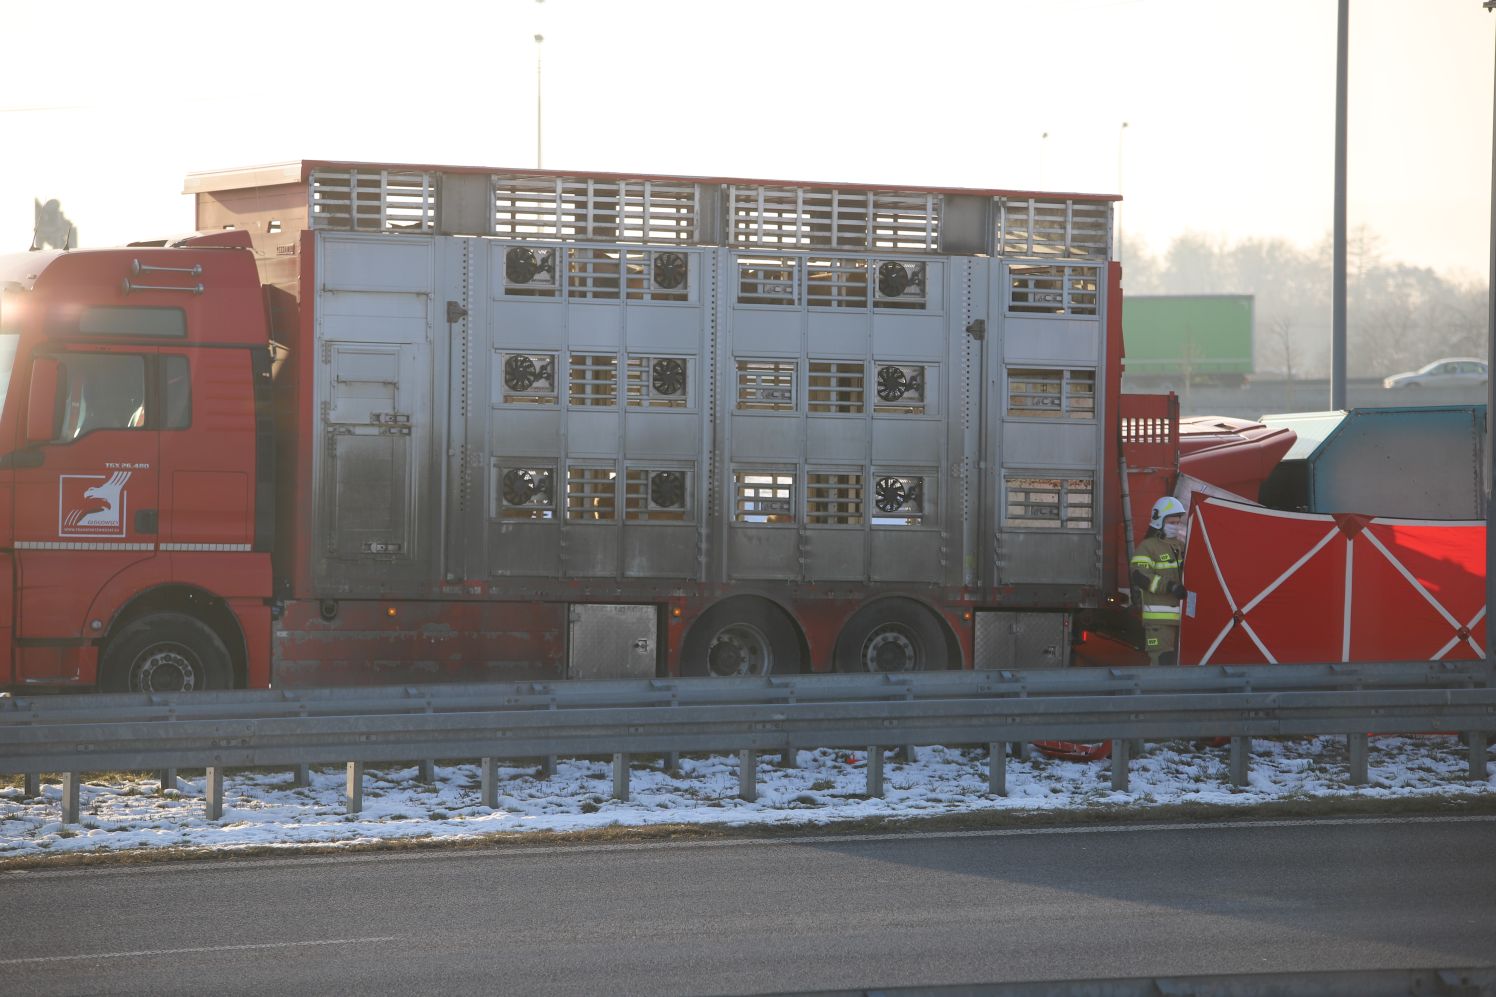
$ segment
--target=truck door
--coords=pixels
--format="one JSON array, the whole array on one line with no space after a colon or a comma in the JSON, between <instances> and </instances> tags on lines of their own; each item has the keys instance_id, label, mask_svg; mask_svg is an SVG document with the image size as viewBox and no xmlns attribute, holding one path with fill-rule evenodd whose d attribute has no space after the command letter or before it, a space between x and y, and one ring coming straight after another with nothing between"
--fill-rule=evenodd
<instances>
[{"instance_id":1,"label":"truck door","mask_svg":"<svg viewBox=\"0 0 1496 997\"><path fill-rule=\"evenodd\" d=\"M160 404L155 350L97 347L53 351L34 358L32 367L55 364L57 400L49 431L28 449L28 459L16 462L14 530L18 587L17 677L25 681L77 680L78 649L61 643L72 638L80 645L100 636L110 621L84 618L100 591L126 571L156 557ZM128 583L134 591L148 587L152 580L143 576ZM27 423L46 416L31 410Z\"/></svg>"},{"instance_id":2,"label":"truck door","mask_svg":"<svg viewBox=\"0 0 1496 997\"><path fill-rule=\"evenodd\" d=\"M15 445L16 419L20 398L21 392L13 387L17 380L12 375L21 335L12 320L14 306L8 307L9 292L0 288L0 412L8 417L0 418L0 452L5 455L0 461L0 510L14 509L12 455ZM0 513L0 684L14 682L14 589L13 524L8 513Z\"/></svg>"}]
</instances>

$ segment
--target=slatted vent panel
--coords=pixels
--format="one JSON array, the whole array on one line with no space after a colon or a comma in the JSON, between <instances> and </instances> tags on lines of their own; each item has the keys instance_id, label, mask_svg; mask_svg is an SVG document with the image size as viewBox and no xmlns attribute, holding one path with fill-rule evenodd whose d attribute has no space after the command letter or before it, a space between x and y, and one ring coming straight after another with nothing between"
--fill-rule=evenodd
<instances>
[{"instance_id":1,"label":"slatted vent panel","mask_svg":"<svg viewBox=\"0 0 1496 997\"><path fill-rule=\"evenodd\" d=\"M796 519L795 473L792 469L734 468L733 477L735 495L733 519L736 523L779 524L794 523Z\"/></svg>"},{"instance_id":2,"label":"slatted vent panel","mask_svg":"<svg viewBox=\"0 0 1496 997\"><path fill-rule=\"evenodd\" d=\"M571 354L569 365L569 383L568 400L571 407L613 407L617 400L617 357L612 355L582 354Z\"/></svg>"},{"instance_id":3,"label":"slatted vent panel","mask_svg":"<svg viewBox=\"0 0 1496 997\"><path fill-rule=\"evenodd\" d=\"M870 248L935 251L939 244L940 194L883 192L874 194L874 205Z\"/></svg>"},{"instance_id":4,"label":"slatted vent panel","mask_svg":"<svg viewBox=\"0 0 1496 997\"><path fill-rule=\"evenodd\" d=\"M610 180L502 175L494 177L494 232L503 237L655 244L686 244L696 241L700 194L694 183L637 180Z\"/></svg>"},{"instance_id":5,"label":"slatted vent panel","mask_svg":"<svg viewBox=\"0 0 1496 997\"><path fill-rule=\"evenodd\" d=\"M435 177L431 173L373 170L316 170L311 177L309 190L311 222L313 229L352 231L430 232L434 229L438 199L438 188Z\"/></svg>"},{"instance_id":6,"label":"slatted vent panel","mask_svg":"<svg viewBox=\"0 0 1496 997\"><path fill-rule=\"evenodd\" d=\"M1006 501L1003 525L1008 528L1035 528L1089 530L1094 526L1093 481L1090 477L1061 477L1015 475L1005 478Z\"/></svg>"},{"instance_id":7,"label":"slatted vent panel","mask_svg":"<svg viewBox=\"0 0 1496 997\"><path fill-rule=\"evenodd\" d=\"M808 303L811 307L866 308L868 301L868 261L864 259L850 259L835 258L822 260L807 260L806 294Z\"/></svg>"},{"instance_id":8,"label":"slatted vent panel","mask_svg":"<svg viewBox=\"0 0 1496 997\"><path fill-rule=\"evenodd\" d=\"M940 195L914 192L878 192L733 185L729 187L730 244L737 246L775 248L840 249L854 250L876 248L932 252L939 246Z\"/></svg>"},{"instance_id":9,"label":"slatted vent panel","mask_svg":"<svg viewBox=\"0 0 1496 997\"><path fill-rule=\"evenodd\" d=\"M567 297L575 299L608 299L615 300L619 298L626 264L622 258L628 255L617 250L593 248L577 248L569 251L567 257Z\"/></svg>"},{"instance_id":10,"label":"slatted vent panel","mask_svg":"<svg viewBox=\"0 0 1496 997\"><path fill-rule=\"evenodd\" d=\"M799 286L798 269L803 261L793 257L755 257L741 256L736 259L738 271L738 288L737 303L747 305L765 305L794 306L799 304Z\"/></svg>"},{"instance_id":11,"label":"slatted vent panel","mask_svg":"<svg viewBox=\"0 0 1496 997\"><path fill-rule=\"evenodd\" d=\"M808 473L806 490L807 504L806 523L813 526L842 525L862 525L864 513L864 477L861 470L842 471L812 471Z\"/></svg>"},{"instance_id":12,"label":"slatted vent panel","mask_svg":"<svg viewBox=\"0 0 1496 997\"><path fill-rule=\"evenodd\" d=\"M864 411L865 393L865 372L863 363L859 361L810 360L809 365L807 408L810 413L843 414L860 414Z\"/></svg>"},{"instance_id":13,"label":"slatted vent panel","mask_svg":"<svg viewBox=\"0 0 1496 997\"><path fill-rule=\"evenodd\" d=\"M737 376L736 408L741 411L794 411L796 404L795 386L798 363L793 360L738 360L736 364Z\"/></svg>"},{"instance_id":14,"label":"slatted vent panel","mask_svg":"<svg viewBox=\"0 0 1496 997\"><path fill-rule=\"evenodd\" d=\"M593 522L611 521L617 519L617 474L611 466L572 466L567 468L565 505L567 519L572 521Z\"/></svg>"},{"instance_id":15,"label":"slatted vent panel","mask_svg":"<svg viewBox=\"0 0 1496 997\"><path fill-rule=\"evenodd\" d=\"M1056 265L1009 267L1008 309L1011 313L1045 315L1064 315L1080 317L1096 317L1099 313L1099 267L1088 265Z\"/></svg>"},{"instance_id":16,"label":"slatted vent panel","mask_svg":"<svg viewBox=\"0 0 1496 997\"><path fill-rule=\"evenodd\" d=\"M1110 259L1111 203L1061 199L1003 198L999 200L997 244L1002 255L1024 257L1055 257L1075 259L1105 260Z\"/></svg>"},{"instance_id":17,"label":"slatted vent panel","mask_svg":"<svg viewBox=\"0 0 1496 997\"><path fill-rule=\"evenodd\" d=\"M1095 372L1090 370L1013 368L1008 371L1008 413L1009 417L1069 419L1095 419Z\"/></svg>"}]
</instances>

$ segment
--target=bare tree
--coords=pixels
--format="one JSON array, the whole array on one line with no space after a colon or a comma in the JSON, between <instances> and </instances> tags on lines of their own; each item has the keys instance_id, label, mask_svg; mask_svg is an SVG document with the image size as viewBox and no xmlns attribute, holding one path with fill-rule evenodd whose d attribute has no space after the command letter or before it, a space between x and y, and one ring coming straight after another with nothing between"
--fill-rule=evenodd
<instances>
[{"instance_id":1,"label":"bare tree","mask_svg":"<svg viewBox=\"0 0 1496 997\"><path fill-rule=\"evenodd\" d=\"M1276 313L1269 318L1268 327L1271 341L1281 359L1285 383L1285 411L1296 411L1294 380L1296 347L1293 334L1294 323L1292 316L1286 313Z\"/></svg>"},{"instance_id":2,"label":"bare tree","mask_svg":"<svg viewBox=\"0 0 1496 997\"><path fill-rule=\"evenodd\" d=\"M1293 379L1323 375L1327 365L1331 243L1328 238L1312 247L1301 247L1279 238L1256 238L1229 244L1196 231L1180 236L1160 255L1150 255L1140 241L1128 245L1127 292L1174 294L1254 294L1256 315L1270 317L1259 328L1256 360L1262 368L1291 367ZM1485 356L1486 288L1483 283L1465 284L1429 269L1386 258L1383 238L1368 225L1354 228L1348 248L1349 275L1350 365L1353 375L1379 377L1444 356Z\"/></svg>"}]
</instances>

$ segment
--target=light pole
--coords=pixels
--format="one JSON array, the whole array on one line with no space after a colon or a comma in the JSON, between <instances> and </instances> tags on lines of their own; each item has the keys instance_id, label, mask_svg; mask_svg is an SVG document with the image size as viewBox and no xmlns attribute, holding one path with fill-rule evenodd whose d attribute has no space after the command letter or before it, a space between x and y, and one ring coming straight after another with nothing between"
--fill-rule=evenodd
<instances>
[{"instance_id":1,"label":"light pole","mask_svg":"<svg viewBox=\"0 0 1496 997\"><path fill-rule=\"evenodd\" d=\"M542 168L543 163L542 148L543 101L542 52L544 37L543 33L537 32L534 36L536 59L536 157L537 169ZM542 6L545 0L536 0L537 7Z\"/></svg>"},{"instance_id":2,"label":"light pole","mask_svg":"<svg viewBox=\"0 0 1496 997\"><path fill-rule=\"evenodd\" d=\"M1496 665L1496 653L1493 653L1491 618L1496 605L1496 574L1491 569L1496 562L1496 529L1492 529L1496 516L1496 504L1493 500L1493 473L1496 469L1496 454L1493 450L1492 420L1496 410L1496 383L1488 375L1484 464L1486 491L1486 659L1488 665ZM1493 86L1492 167L1491 180L1492 188L1490 250L1488 281L1488 342L1487 361L1496 360L1496 85ZM1485 0L1484 7L1488 13L1496 9L1496 0Z\"/></svg>"},{"instance_id":3,"label":"light pole","mask_svg":"<svg viewBox=\"0 0 1496 997\"><path fill-rule=\"evenodd\" d=\"M1116 193L1120 196L1123 192L1123 140L1129 124L1126 120L1120 123L1117 145L1117 176ZM1116 211L1116 257L1118 262L1122 262L1123 252L1123 236L1121 220L1122 205L1119 201Z\"/></svg>"},{"instance_id":4,"label":"light pole","mask_svg":"<svg viewBox=\"0 0 1496 997\"><path fill-rule=\"evenodd\" d=\"M1348 31L1348 0L1339 0L1337 35L1337 60L1332 261L1332 322L1330 408L1343 411L1347 406L1346 379L1347 374L1346 353L1346 224L1347 97Z\"/></svg>"}]
</instances>

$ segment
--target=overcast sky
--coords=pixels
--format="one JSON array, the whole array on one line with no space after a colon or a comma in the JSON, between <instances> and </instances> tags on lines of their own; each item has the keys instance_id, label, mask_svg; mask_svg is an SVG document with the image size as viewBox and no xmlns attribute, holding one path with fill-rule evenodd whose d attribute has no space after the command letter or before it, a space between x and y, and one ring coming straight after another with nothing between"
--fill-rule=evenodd
<instances>
[{"instance_id":1,"label":"overcast sky","mask_svg":"<svg viewBox=\"0 0 1496 997\"><path fill-rule=\"evenodd\" d=\"M544 166L565 169L1123 193L1123 236L1158 251L1185 230L1229 240L1277 236L1312 245L1331 230L1336 0L583 0L361 3L0 0L0 251L25 250L31 239L32 199L59 198L86 245L105 245L190 229L192 214L180 186L188 171L314 158L526 167L536 163L536 31L543 32ZM1479 279L1488 271L1494 16L1476 0L1351 0L1349 220L1377 230L1386 255Z\"/></svg>"}]
</instances>

